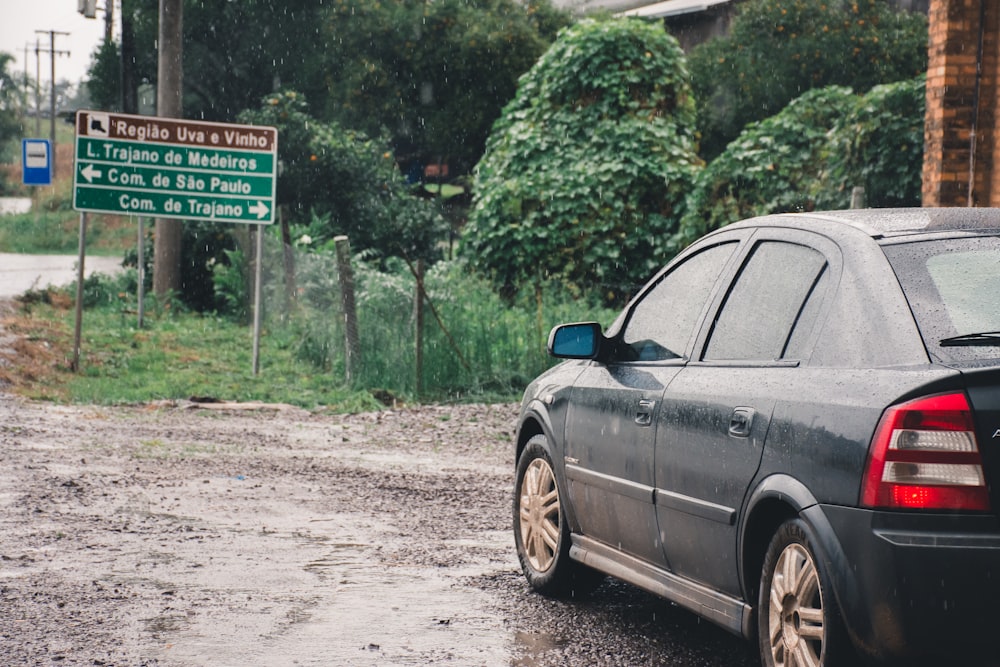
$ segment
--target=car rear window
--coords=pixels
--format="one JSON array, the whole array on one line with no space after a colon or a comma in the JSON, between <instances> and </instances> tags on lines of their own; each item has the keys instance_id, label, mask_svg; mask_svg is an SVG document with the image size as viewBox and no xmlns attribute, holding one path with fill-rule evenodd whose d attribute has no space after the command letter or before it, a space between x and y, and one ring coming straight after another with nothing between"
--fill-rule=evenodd
<instances>
[{"instance_id":1,"label":"car rear window","mask_svg":"<svg viewBox=\"0 0 1000 667\"><path fill-rule=\"evenodd\" d=\"M931 357L944 362L1000 359L1000 236L977 236L887 245L883 247L903 288Z\"/></svg>"}]
</instances>

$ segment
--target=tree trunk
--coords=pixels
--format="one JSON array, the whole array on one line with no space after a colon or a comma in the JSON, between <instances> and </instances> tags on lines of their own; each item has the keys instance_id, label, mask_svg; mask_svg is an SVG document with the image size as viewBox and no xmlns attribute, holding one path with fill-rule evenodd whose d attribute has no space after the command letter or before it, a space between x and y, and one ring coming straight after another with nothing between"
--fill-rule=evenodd
<instances>
[{"instance_id":1,"label":"tree trunk","mask_svg":"<svg viewBox=\"0 0 1000 667\"><path fill-rule=\"evenodd\" d=\"M182 99L183 76L182 55L182 0L159 0L159 46L157 92L157 116L179 118L183 116ZM165 299L171 292L179 293L181 288L181 254L183 229L181 221L162 218L158 218L155 223L154 248L154 292L159 299Z\"/></svg>"}]
</instances>

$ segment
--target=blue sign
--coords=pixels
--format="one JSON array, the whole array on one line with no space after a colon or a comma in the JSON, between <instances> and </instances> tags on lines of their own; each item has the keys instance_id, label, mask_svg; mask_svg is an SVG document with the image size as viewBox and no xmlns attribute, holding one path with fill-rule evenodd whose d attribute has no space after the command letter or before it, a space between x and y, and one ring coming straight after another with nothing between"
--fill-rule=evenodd
<instances>
[{"instance_id":1,"label":"blue sign","mask_svg":"<svg viewBox=\"0 0 1000 667\"><path fill-rule=\"evenodd\" d=\"M22 162L23 184L28 185L52 185L52 151L51 142L46 139L22 139Z\"/></svg>"}]
</instances>

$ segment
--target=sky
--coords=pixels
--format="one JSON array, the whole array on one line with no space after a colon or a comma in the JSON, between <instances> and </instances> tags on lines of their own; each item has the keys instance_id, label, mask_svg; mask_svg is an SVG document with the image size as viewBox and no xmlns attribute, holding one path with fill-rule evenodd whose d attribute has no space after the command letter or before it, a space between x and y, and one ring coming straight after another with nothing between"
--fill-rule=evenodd
<instances>
[{"instance_id":1,"label":"sky","mask_svg":"<svg viewBox=\"0 0 1000 667\"><path fill-rule=\"evenodd\" d=\"M56 80L61 81L65 79L75 84L86 78L92 54L103 40L105 26L103 9L106 0L97 0L99 8L96 19L88 19L77 12L77 0L0 0L0 51L14 55L15 61L8 68L9 72L20 74L25 68L25 46L30 43L27 62L29 75L34 77L36 71L35 40L39 38L41 48L48 50L50 43L49 30L67 32L71 35L56 35L55 44L56 51L70 51L70 56L59 55L56 61ZM48 53L40 53L40 78L43 85L50 81L50 61ZM35 30L44 30L46 34L36 34ZM118 25L115 21L116 37Z\"/></svg>"}]
</instances>

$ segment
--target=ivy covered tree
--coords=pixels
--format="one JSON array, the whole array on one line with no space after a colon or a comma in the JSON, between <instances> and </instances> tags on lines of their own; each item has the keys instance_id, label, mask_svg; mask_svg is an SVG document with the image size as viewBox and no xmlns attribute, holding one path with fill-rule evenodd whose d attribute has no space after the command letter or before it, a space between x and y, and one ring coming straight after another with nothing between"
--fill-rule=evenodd
<instances>
[{"instance_id":1,"label":"ivy covered tree","mask_svg":"<svg viewBox=\"0 0 1000 667\"><path fill-rule=\"evenodd\" d=\"M815 185L822 179L828 134L839 118L849 113L855 104L855 97L848 87L832 86L810 91L793 101L779 113L762 121L750 123L737 138L700 173L688 201L688 207L676 244L677 251L707 232L745 218L771 213L814 210Z\"/></svg>"},{"instance_id":2,"label":"ivy covered tree","mask_svg":"<svg viewBox=\"0 0 1000 667\"><path fill-rule=\"evenodd\" d=\"M849 205L850 193L853 187L860 186L865 189L867 205L873 207L921 206L921 200L926 92L925 77L922 75L910 80L876 86L858 100L848 113L838 118L828 138L826 149L826 168L816 196L817 208L843 208Z\"/></svg>"},{"instance_id":3,"label":"ivy covered tree","mask_svg":"<svg viewBox=\"0 0 1000 667\"><path fill-rule=\"evenodd\" d=\"M766 214L821 209L847 209L854 186L864 187L869 207L920 206L925 92L923 75L915 79L877 86L864 95L855 95L846 87L832 86L807 92L773 117L753 123L699 174L676 243L678 250L708 231L744 218Z\"/></svg>"},{"instance_id":4,"label":"ivy covered tree","mask_svg":"<svg viewBox=\"0 0 1000 667\"><path fill-rule=\"evenodd\" d=\"M550 278L559 279L577 293L596 294L609 303L623 300L664 262L668 242L682 214L684 198L699 165L694 148L694 107L684 56L676 40L657 26L632 19L600 21L587 20L566 30L521 81L517 94L495 125L475 177L474 204L466 234L466 252L509 295L525 284L537 287Z\"/></svg>"},{"instance_id":5,"label":"ivy covered tree","mask_svg":"<svg viewBox=\"0 0 1000 667\"><path fill-rule=\"evenodd\" d=\"M465 173L480 157L491 126L515 92L518 78L529 69L553 40L558 29L569 23L569 14L554 9L548 0L438 0L431 2L412 0L335 0L326 28L323 62L330 91L324 114L374 136L387 129L399 154L427 161L446 159L456 172Z\"/></svg>"},{"instance_id":6,"label":"ivy covered tree","mask_svg":"<svg viewBox=\"0 0 1000 667\"><path fill-rule=\"evenodd\" d=\"M896 10L888 0L749 0L739 5L728 34L693 48L689 59L698 106L702 156L715 157L748 123L775 115L791 101L810 89L842 84L862 93L876 85L910 79L927 70L927 18L921 13Z\"/></svg>"}]
</instances>

